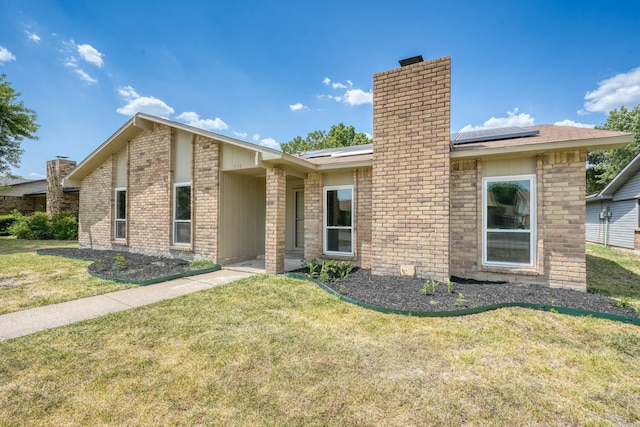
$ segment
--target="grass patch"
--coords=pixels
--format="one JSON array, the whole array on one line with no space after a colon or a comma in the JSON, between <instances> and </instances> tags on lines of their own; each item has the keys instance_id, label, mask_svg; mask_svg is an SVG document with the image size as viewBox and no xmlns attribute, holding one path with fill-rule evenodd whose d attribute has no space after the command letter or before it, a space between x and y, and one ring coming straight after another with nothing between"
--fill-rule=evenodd
<instances>
[{"instance_id":1,"label":"grass patch","mask_svg":"<svg viewBox=\"0 0 640 427\"><path fill-rule=\"evenodd\" d=\"M64 247L77 247L77 242L43 240L45 241L21 240L10 237L0 237L0 314L8 313L50 304L57 303L133 287L133 285L125 285L92 277L88 274L87 268L91 261L74 260L61 257L39 256L34 252L38 249Z\"/></svg>"},{"instance_id":2,"label":"grass patch","mask_svg":"<svg viewBox=\"0 0 640 427\"><path fill-rule=\"evenodd\" d=\"M506 309L462 318L428 319L381 314L344 303L306 281L261 275L176 299L0 343L0 417L5 425L193 425L632 425L640 416L640 363L640 327L603 320L566 316L523 309Z\"/></svg>"},{"instance_id":3,"label":"grass patch","mask_svg":"<svg viewBox=\"0 0 640 427\"><path fill-rule=\"evenodd\" d=\"M613 297L621 304L633 306L637 311L640 310L640 256L633 252L595 244L587 243L586 247L587 277L587 287L590 292L599 293Z\"/></svg>"}]
</instances>

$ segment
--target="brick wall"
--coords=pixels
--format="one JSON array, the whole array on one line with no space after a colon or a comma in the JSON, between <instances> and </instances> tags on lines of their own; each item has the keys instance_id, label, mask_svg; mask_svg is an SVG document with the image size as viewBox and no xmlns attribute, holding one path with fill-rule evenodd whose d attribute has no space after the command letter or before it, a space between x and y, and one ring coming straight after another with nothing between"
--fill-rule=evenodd
<instances>
[{"instance_id":1,"label":"brick wall","mask_svg":"<svg viewBox=\"0 0 640 427\"><path fill-rule=\"evenodd\" d=\"M9 214L15 209L24 214L33 213L35 205L33 198L28 196L23 197L21 196L0 196L0 215Z\"/></svg>"},{"instance_id":2,"label":"brick wall","mask_svg":"<svg viewBox=\"0 0 640 427\"><path fill-rule=\"evenodd\" d=\"M128 153L129 159L127 195L129 208L128 213L128 245L134 251L156 253L167 253L171 244L173 182L171 174L171 127L155 123L153 132L145 130L130 141Z\"/></svg>"},{"instance_id":3,"label":"brick wall","mask_svg":"<svg viewBox=\"0 0 640 427\"><path fill-rule=\"evenodd\" d=\"M540 155L537 162L537 171L540 196L538 202L538 233L542 238L543 245L541 249L544 265L544 271L550 285L554 286L586 290L585 226L586 210L584 196L586 189L585 178L586 152L559 152Z\"/></svg>"},{"instance_id":4,"label":"brick wall","mask_svg":"<svg viewBox=\"0 0 640 427\"><path fill-rule=\"evenodd\" d=\"M286 214L286 176L284 170L279 168L266 168L266 213L265 236L265 269L267 274L280 274L284 272L285 240Z\"/></svg>"},{"instance_id":5,"label":"brick wall","mask_svg":"<svg viewBox=\"0 0 640 427\"><path fill-rule=\"evenodd\" d=\"M58 158L47 162L47 195L46 208L47 214L66 211L67 212L78 212L79 206L79 194L76 192L63 192L62 180L76 167L76 162L71 160L63 159Z\"/></svg>"},{"instance_id":6,"label":"brick wall","mask_svg":"<svg viewBox=\"0 0 640 427\"><path fill-rule=\"evenodd\" d=\"M450 245L450 274L459 277L470 278L477 275L481 261L481 244L482 240L481 233L481 193L482 181L481 162L474 160L452 161L450 176L450 228L451 232Z\"/></svg>"},{"instance_id":7,"label":"brick wall","mask_svg":"<svg viewBox=\"0 0 640 427\"><path fill-rule=\"evenodd\" d=\"M355 212L354 216L355 220L355 230L354 243L356 250L356 256L359 263L362 268L371 268L371 246L372 224L372 210L371 206L372 202L372 168L358 169L354 171L354 182Z\"/></svg>"},{"instance_id":8,"label":"brick wall","mask_svg":"<svg viewBox=\"0 0 640 427\"><path fill-rule=\"evenodd\" d=\"M309 261L313 259L321 259L323 255L323 199L323 181L321 173L309 173L304 184L304 232L305 236L304 243L304 258Z\"/></svg>"},{"instance_id":9,"label":"brick wall","mask_svg":"<svg viewBox=\"0 0 640 427\"><path fill-rule=\"evenodd\" d=\"M112 157L110 157L86 177L82 182L79 200L79 230L78 237L79 243L82 248L106 249L111 248L111 238L113 207L112 209L113 197L112 185L113 175Z\"/></svg>"},{"instance_id":10,"label":"brick wall","mask_svg":"<svg viewBox=\"0 0 640 427\"><path fill-rule=\"evenodd\" d=\"M376 74L374 78L374 146L372 192L373 229L372 236L372 270L374 274L415 274L421 277L445 278L449 276L449 180L450 168L449 155L450 133L450 58L445 57Z\"/></svg>"},{"instance_id":11,"label":"brick wall","mask_svg":"<svg viewBox=\"0 0 640 427\"><path fill-rule=\"evenodd\" d=\"M212 140L196 134L195 139L193 157L193 175L192 194L194 199L193 226L194 251L198 257L208 258L217 262L218 254L219 203L220 185L219 174L219 144Z\"/></svg>"}]
</instances>

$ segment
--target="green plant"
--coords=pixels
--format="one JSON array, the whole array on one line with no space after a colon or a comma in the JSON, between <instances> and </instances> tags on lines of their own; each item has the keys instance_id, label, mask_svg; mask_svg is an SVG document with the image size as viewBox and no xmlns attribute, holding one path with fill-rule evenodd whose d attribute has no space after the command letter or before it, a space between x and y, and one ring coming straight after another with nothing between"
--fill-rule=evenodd
<instances>
[{"instance_id":1,"label":"green plant","mask_svg":"<svg viewBox=\"0 0 640 427\"><path fill-rule=\"evenodd\" d=\"M622 308L626 308L632 306L632 302L633 300L629 297L623 297L616 301L615 305Z\"/></svg>"},{"instance_id":2,"label":"green plant","mask_svg":"<svg viewBox=\"0 0 640 427\"><path fill-rule=\"evenodd\" d=\"M447 278L447 283L446 281L447 289L448 293L452 293L452 289L454 284L455 283L451 281L451 278Z\"/></svg>"},{"instance_id":3,"label":"green plant","mask_svg":"<svg viewBox=\"0 0 640 427\"><path fill-rule=\"evenodd\" d=\"M320 266L315 258L313 258L309 263L308 265L310 277L311 276L313 277Z\"/></svg>"},{"instance_id":4,"label":"green plant","mask_svg":"<svg viewBox=\"0 0 640 427\"><path fill-rule=\"evenodd\" d=\"M30 215L25 216L16 211L12 212L13 221L8 229L9 233L19 239L46 240L50 239L63 240L77 240L78 227L77 218L75 214L68 212L62 212L56 213L50 216L43 212L36 212Z\"/></svg>"},{"instance_id":5,"label":"green plant","mask_svg":"<svg viewBox=\"0 0 640 427\"><path fill-rule=\"evenodd\" d=\"M335 262L333 261L325 261L322 265L319 276L320 281L324 282L328 282L334 272L335 266Z\"/></svg>"},{"instance_id":6,"label":"green plant","mask_svg":"<svg viewBox=\"0 0 640 427\"><path fill-rule=\"evenodd\" d=\"M345 286L344 284L340 284L342 285L340 286L338 291L340 294L344 294L345 290Z\"/></svg>"},{"instance_id":7,"label":"green plant","mask_svg":"<svg viewBox=\"0 0 640 427\"><path fill-rule=\"evenodd\" d=\"M421 293L423 295L435 294L439 285L439 283L432 279L428 279L430 280L425 281L422 288Z\"/></svg>"},{"instance_id":8,"label":"green plant","mask_svg":"<svg viewBox=\"0 0 640 427\"><path fill-rule=\"evenodd\" d=\"M465 298L463 294L462 293L458 293L458 297L457 297L455 305L458 307L460 307L464 304L465 300Z\"/></svg>"},{"instance_id":9,"label":"green plant","mask_svg":"<svg viewBox=\"0 0 640 427\"><path fill-rule=\"evenodd\" d=\"M113 259L112 270L120 270L124 269L126 264L126 260L123 254L118 254L113 256L112 261Z\"/></svg>"},{"instance_id":10,"label":"green plant","mask_svg":"<svg viewBox=\"0 0 640 427\"><path fill-rule=\"evenodd\" d=\"M98 270L102 270L104 267L104 261L101 259L99 259L95 261L95 265Z\"/></svg>"},{"instance_id":11,"label":"green plant","mask_svg":"<svg viewBox=\"0 0 640 427\"><path fill-rule=\"evenodd\" d=\"M57 240L76 240L78 236L78 225L77 216L70 212L58 212L51 215L50 220L52 237Z\"/></svg>"},{"instance_id":12,"label":"green plant","mask_svg":"<svg viewBox=\"0 0 640 427\"><path fill-rule=\"evenodd\" d=\"M195 260L190 263L188 269L189 270L198 270L210 268L214 267L216 264L212 261L208 259L198 259L200 260Z\"/></svg>"},{"instance_id":13,"label":"green plant","mask_svg":"<svg viewBox=\"0 0 640 427\"><path fill-rule=\"evenodd\" d=\"M343 262L335 264L335 270L339 278L339 279L343 279L352 271L354 267L352 263L350 262Z\"/></svg>"},{"instance_id":14,"label":"green plant","mask_svg":"<svg viewBox=\"0 0 640 427\"><path fill-rule=\"evenodd\" d=\"M5 215L0 215L0 235L9 235L9 229L11 225L16 221L15 216L12 214L7 214Z\"/></svg>"}]
</instances>

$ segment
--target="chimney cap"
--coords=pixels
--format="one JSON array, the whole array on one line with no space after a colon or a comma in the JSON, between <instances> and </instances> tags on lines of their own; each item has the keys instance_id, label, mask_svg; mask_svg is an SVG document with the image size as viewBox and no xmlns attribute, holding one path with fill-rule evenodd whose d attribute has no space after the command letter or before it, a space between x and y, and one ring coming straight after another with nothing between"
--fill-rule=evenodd
<instances>
[{"instance_id":1,"label":"chimney cap","mask_svg":"<svg viewBox=\"0 0 640 427\"><path fill-rule=\"evenodd\" d=\"M403 67L417 63L423 62L424 61L422 55L418 55L416 56L400 60L399 61L400 66Z\"/></svg>"},{"instance_id":2,"label":"chimney cap","mask_svg":"<svg viewBox=\"0 0 640 427\"><path fill-rule=\"evenodd\" d=\"M59 155L55 157L57 158L55 159L68 159L68 158L67 156L63 156Z\"/></svg>"}]
</instances>

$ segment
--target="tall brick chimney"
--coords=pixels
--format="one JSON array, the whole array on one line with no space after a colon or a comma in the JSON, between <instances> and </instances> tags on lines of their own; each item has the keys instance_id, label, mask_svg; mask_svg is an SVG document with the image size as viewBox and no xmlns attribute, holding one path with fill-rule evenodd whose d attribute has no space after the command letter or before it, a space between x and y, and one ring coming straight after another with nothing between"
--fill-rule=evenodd
<instances>
[{"instance_id":1,"label":"tall brick chimney","mask_svg":"<svg viewBox=\"0 0 640 427\"><path fill-rule=\"evenodd\" d=\"M47 162L47 187L46 208L47 214L65 211L78 213L78 193L63 192L62 181L76 166L76 162L60 157Z\"/></svg>"},{"instance_id":2,"label":"tall brick chimney","mask_svg":"<svg viewBox=\"0 0 640 427\"><path fill-rule=\"evenodd\" d=\"M372 204L373 221L372 234L372 273L380 275L413 275L443 280L449 276L449 242L450 108L450 58L446 57L422 62L420 57L417 61L401 61L402 67L374 75L373 135L374 149L373 159Z\"/></svg>"}]
</instances>

